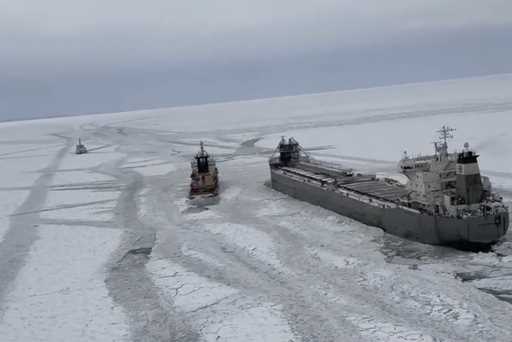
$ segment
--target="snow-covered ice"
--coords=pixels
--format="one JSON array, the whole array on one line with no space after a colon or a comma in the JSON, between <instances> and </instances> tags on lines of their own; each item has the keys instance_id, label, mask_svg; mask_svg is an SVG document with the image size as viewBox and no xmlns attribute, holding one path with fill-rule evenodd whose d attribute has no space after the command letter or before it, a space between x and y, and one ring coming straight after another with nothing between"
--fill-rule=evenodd
<instances>
[{"instance_id":1,"label":"snow-covered ice","mask_svg":"<svg viewBox=\"0 0 512 342\"><path fill-rule=\"evenodd\" d=\"M129 337L129 331L122 308L114 306L104 283L106 269L105 265L112 250L117 247L121 232L113 229L97 229L89 227L70 227L38 226L39 239L32 247L30 256L13 284L13 288L3 306L4 310L0 331L1 341L126 341Z\"/></svg>"},{"instance_id":2,"label":"snow-covered ice","mask_svg":"<svg viewBox=\"0 0 512 342\"><path fill-rule=\"evenodd\" d=\"M251 342L278 341L292 341L294 337L287 322L283 317L277 306L254 301L241 294L238 290L199 276L173 263L162 260L153 260L148 265L149 272L155 280L155 284L161 289L163 300L177 307L183 314L191 317L193 322L200 332L202 341L223 341L228 342L247 341Z\"/></svg>"},{"instance_id":3,"label":"snow-covered ice","mask_svg":"<svg viewBox=\"0 0 512 342\"><path fill-rule=\"evenodd\" d=\"M396 177L396 163L405 149L411 154L430 154L436 129L445 124L457 128L450 149L459 149L466 140L480 153L480 166L509 205L512 201L512 92L512 74L476 78L219 104L17 122L0 123L0 341L14 341L368 341L512 341L512 245L511 232L490 252L475 253L416 243L388 235L377 229L278 193L267 186L269 176L267 160L282 135L295 136L312 156L358 169L375 171L380 177ZM220 190L218 198L188 200L190 162L201 140L215 157L220 174ZM91 152L85 155L72 154L79 135Z\"/></svg>"},{"instance_id":4,"label":"snow-covered ice","mask_svg":"<svg viewBox=\"0 0 512 342\"><path fill-rule=\"evenodd\" d=\"M216 235L220 235L222 240L227 244L235 248L241 249L241 251L249 256L253 257L259 261L264 263L277 269L282 270L282 266L276 254L272 239L267 234L249 226L237 224L229 223L218 224L214 223L204 224L205 230Z\"/></svg>"},{"instance_id":5,"label":"snow-covered ice","mask_svg":"<svg viewBox=\"0 0 512 342\"><path fill-rule=\"evenodd\" d=\"M175 170L176 169L173 165L168 162L157 159L145 159L135 158L127 160L124 164L122 168L128 169L132 169L140 173L145 176L155 176L164 175Z\"/></svg>"}]
</instances>

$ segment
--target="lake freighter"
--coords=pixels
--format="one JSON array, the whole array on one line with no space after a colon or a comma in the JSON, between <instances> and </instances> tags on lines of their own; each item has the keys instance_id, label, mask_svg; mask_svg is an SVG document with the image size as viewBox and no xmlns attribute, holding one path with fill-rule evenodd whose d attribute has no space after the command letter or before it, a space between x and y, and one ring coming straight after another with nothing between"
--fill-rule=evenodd
<instances>
[{"instance_id":1,"label":"lake freighter","mask_svg":"<svg viewBox=\"0 0 512 342\"><path fill-rule=\"evenodd\" d=\"M408 181L405 185L388 178L378 178L372 174L360 174L333 164L316 160L307 155L296 140L282 138L275 152L269 160L272 188L296 198L333 211L366 224L381 228L388 233L424 243L439 245L451 245L470 248L487 246L496 242L506 233L509 225L509 213L500 196L492 191L489 179L480 175L477 155L466 143L462 152L448 153L447 139L452 138L452 128L444 127L440 130L441 140L435 144L435 155L411 158L406 155L399 163L400 172L406 176Z\"/></svg>"}]
</instances>

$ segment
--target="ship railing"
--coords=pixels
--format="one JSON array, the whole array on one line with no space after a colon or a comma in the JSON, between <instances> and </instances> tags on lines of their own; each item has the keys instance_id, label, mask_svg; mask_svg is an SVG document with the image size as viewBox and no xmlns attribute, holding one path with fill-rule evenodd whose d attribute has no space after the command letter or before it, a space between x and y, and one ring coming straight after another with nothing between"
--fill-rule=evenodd
<instances>
[{"instance_id":1,"label":"ship railing","mask_svg":"<svg viewBox=\"0 0 512 342\"><path fill-rule=\"evenodd\" d=\"M302 178L304 178L318 182L319 184L323 186L327 184L331 184L334 183L334 179L330 177L319 175L303 170L290 168L288 167L283 167L280 171Z\"/></svg>"},{"instance_id":2,"label":"ship railing","mask_svg":"<svg viewBox=\"0 0 512 342\"><path fill-rule=\"evenodd\" d=\"M349 189L334 183L334 179L328 177L324 178L320 178L312 176L301 170L303 172L296 172L299 170L293 170L289 168L282 168L278 171L286 173L290 176L303 181L303 182L314 183L325 189L330 189L345 196L377 207L386 208L401 208L418 214L420 211L414 208L407 207L386 198L374 195L370 196L368 194L351 189Z\"/></svg>"},{"instance_id":3,"label":"ship railing","mask_svg":"<svg viewBox=\"0 0 512 342\"><path fill-rule=\"evenodd\" d=\"M344 195L349 198L351 198L377 207L386 208L397 208L402 206L399 204L386 198L378 196L373 196L375 195L370 196L367 194L356 190L350 189L344 187L336 186L335 191ZM407 208L413 211L415 209Z\"/></svg>"}]
</instances>

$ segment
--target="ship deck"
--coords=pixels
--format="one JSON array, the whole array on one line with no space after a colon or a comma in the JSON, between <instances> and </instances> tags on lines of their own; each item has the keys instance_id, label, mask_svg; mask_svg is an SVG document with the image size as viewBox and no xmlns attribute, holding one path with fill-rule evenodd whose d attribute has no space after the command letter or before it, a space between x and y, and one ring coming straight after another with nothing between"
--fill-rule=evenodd
<instances>
[{"instance_id":1,"label":"ship deck","mask_svg":"<svg viewBox=\"0 0 512 342\"><path fill-rule=\"evenodd\" d=\"M318 172L314 172L295 167L280 167L279 169L283 171L286 174L290 175L318 183L321 186L336 183L339 188L344 189L363 195L369 196L374 198L397 203L400 198L407 195L408 191L403 187L389 184L384 181L375 179L372 175L343 175L336 177Z\"/></svg>"}]
</instances>

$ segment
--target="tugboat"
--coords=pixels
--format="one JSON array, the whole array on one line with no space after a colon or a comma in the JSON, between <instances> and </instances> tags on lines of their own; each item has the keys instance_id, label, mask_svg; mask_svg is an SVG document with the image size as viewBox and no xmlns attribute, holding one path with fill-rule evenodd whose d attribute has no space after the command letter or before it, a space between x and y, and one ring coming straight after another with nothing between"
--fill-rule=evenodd
<instances>
[{"instance_id":1,"label":"tugboat","mask_svg":"<svg viewBox=\"0 0 512 342\"><path fill-rule=\"evenodd\" d=\"M80 137L78 140L78 143L76 145L75 154L84 154L88 153L88 151L84 144L82 142Z\"/></svg>"},{"instance_id":2,"label":"tugboat","mask_svg":"<svg viewBox=\"0 0 512 342\"><path fill-rule=\"evenodd\" d=\"M205 151L203 142L200 142L200 151L195 156L191 163L192 168L190 190L190 199L199 196L216 196L218 193L218 172L214 158Z\"/></svg>"},{"instance_id":3,"label":"tugboat","mask_svg":"<svg viewBox=\"0 0 512 342\"><path fill-rule=\"evenodd\" d=\"M386 232L408 239L435 245L450 245L464 249L475 249L486 248L500 239L507 232L509 224L509 212L501 197L493 192L489 179L480 175L477 155L466 143L462 152L448 153L447 140L453 137L451 128L445 126L439 131L442 140L435 143L435 155L423 157L409 158L406 154L399 164L400 172L406 176L408 181L405 185L388 178L378 178L372 174L359 174L332 164L315 160L306 154L297 141L292 138L287 140L283 137L269 161L272 188L296 198L328 209L366 224L382 228Z\"/></svg>"}]
</instances>

